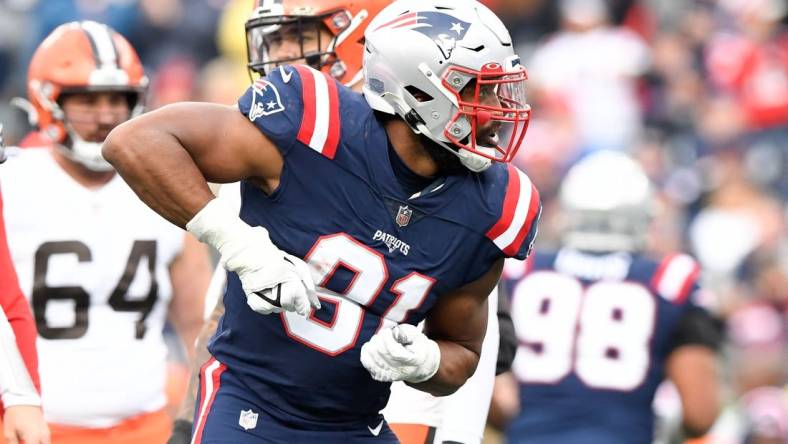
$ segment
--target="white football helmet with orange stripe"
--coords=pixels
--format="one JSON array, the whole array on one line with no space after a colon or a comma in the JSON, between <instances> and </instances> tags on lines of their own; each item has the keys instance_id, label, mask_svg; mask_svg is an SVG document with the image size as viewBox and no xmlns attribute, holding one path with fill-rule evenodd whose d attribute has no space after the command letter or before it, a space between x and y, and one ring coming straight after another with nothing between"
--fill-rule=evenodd
<instances>
[{"instance_id":1,"label":"white football helmet with orange stripe","mask_svg":"<svg viewBox=\"0 0 788 444\"><path fill-rule=\"evenodd\" d=\"M248 65L249 69L263 76L274 67L303 59L311 66L328 74L342 83L350 87L359 82L362 75L362 61L364 33L372 18L391 2L391 0L255 0L254 9L246 24ZM317 31L321 26L332 35L330 42L321 42L318 35L317 47L326 49L310 53L301 39L301 51L292 58L272 58L267 49L267 44L283 27L292 26L299 31L299 36L310 30Z\"/></svg>"},{"instance_id":2,"label":"white football helmet with orange stripe","mask_svg":"<svg viewBox=\"0 0 788 444\"><path fill-rule=\"evenodd\" d=\"M364 61L364 95L373 109L402 117L417 134L422 134L457 155L465 166L474 171L483 171L494 161L507 162L512 160L521 144L531 115L530 106L526 103L524 85L526 73L513 49L509 33L498 17L485 6L474 0L399 0L386 7L367 28ZM463 99L460 93L468 85L476 88L472 100ZM492 105L482 94L491 89L497 97L497 105ZM480 141L481 127L489 128L491 123L495 129L490 136Z\"/></svg>"},{"instance_id":3,"label":"white football helmet with orange stripe","mask_svg":"<svg viewBox=\"0 0 788 444\"><path fill-rule=\"evenodd\" d=\"M134 49L124 37L105 25L91 21L65 23L58 27L39 45L32 58L28 73L28 98L35 112L33 119L42 132L55 144L63 146L68 157L95 171L106 171L112 168L101 156L101 144L84 141L70 126L59 103L62 94L92 92L119 91L127 94L132 117L142 112L148 81L143 72L143 68Z\"/></svg>"},{"instance_id":4,"label":"white football helmet with orange stripe","mask_svg":"<svg viewBox=\"0 0 788 444\"><path fill-rule=\"evenodd\" d=\"M603 151L589 155L570 169L563 181L560 190L560 199L565 227L563 241L564 245L584 251L641 251L646 245L648 231L655 209L655 199L650 181L641 167L631 158L623 153L611 151Z\"/></svg>"}]
</instances>

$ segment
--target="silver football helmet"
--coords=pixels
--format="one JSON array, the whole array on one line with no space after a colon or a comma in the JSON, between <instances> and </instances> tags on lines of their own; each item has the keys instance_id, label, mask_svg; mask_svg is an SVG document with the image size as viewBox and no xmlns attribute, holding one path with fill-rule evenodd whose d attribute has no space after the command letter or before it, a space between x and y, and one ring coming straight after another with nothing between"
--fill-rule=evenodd
<instances>
[{"instance_id":1,"label":"silver football helmet","mask_svg":"<svg viewBox=\"0 0 788 444\"><path fill-rule=\"evenodd\" d=\"M655 210L655 198L649 179L641 167L627 155L612 151L602 151L590 155L573 166L564 178L560 188L560 202L565 223L563 230L563 245L580 250L597 252L624 251L637 251L645 248L649 226Z\"/></svg>"},{"instance_id":2,"label":"silver football helmet","mask_svg":"<svg viewBox=\"0 0 788 444\"><path fill-rule=\"evenodd\" d=\"M364 73L365 81L363 92L372 109L402 117L417 134L422 134L457 155L465 166L474 171L484 171L493 161L508 162L513 158L521 144L530 119L531 109L526 102L524 85L527 75L514 51L509 33L498 17L485 6L474 0L398 0L381 11L370 24L365 34ZM460 92L467 86L475 89L472 100L464 99ZM498 98L492 102L483 94L493 94Z\"/></svg>"}]
</instances>

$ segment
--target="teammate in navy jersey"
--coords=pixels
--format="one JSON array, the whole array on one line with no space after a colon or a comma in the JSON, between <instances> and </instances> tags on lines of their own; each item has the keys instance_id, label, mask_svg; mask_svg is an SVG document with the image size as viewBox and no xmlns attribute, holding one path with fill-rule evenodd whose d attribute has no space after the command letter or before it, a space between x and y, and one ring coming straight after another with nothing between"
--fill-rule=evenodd
<instances>
[{"instance_id":1,"label":"teammate in navy jersey","mask_svg":"<svg viewBox=\"0 0 788 444\"><path fill-rule=\"evenodd\" d=\"M224 315L209 348L214 358L204 365L193 442L330 442L397 441L378 413L387 401L389 381L400 381L437 395L453 393L474 372L487 320L486 298L498 279L505 257L526 258L532 244L541 208L537 192L525 174L508 164L521 144L531 111L524 99L525 72L513 50L507 30L494 14L476 1L397 1L376 16L366 32L364 97L351 92L326 75L307 66L282 66L255 82L234 108L207 104L183 104L166 107L114 130L103 151L145 202L173 223L183 226L220 251L228 273ZM220 182L243 180L241 217L211 196L205 179ZM426 318L425 334L414 326Z\"/></svg>"},{"instance_id":2,"label":"teammate in navy jersey","mask_svg":"<svg viewBox=\"0 0 788 444\"><path fill-rule=\"evenodd\" d=\"M719 406L715 353L720 341L720 328L706 311L697 304L699 265L690 257L680 253L656 262L639 253L644 249L653 201L648 178L634 161L620 153L602 152L584 159L570 170L561 188L560 198L567 224L562 248L556 252L537 252L525 262L508 262L505 274L519 346L512 370L519 383L521 411L507 428L508 443L538 444L549 443L576 444L651 444L653 433L652 401L657 387L666 376L676 385L683 405L683 425L688 436L703 435L715 421Z\"/></svg>"}]
</instances>

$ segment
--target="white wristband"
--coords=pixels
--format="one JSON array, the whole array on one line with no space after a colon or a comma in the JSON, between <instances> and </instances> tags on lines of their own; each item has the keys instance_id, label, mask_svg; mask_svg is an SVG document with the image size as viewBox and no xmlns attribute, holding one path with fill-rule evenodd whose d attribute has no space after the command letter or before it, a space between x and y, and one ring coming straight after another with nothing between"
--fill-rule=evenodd
<instances>
[{"instance_id":1,"label":"white wristband","mask_svg":"<svg viewBox=\"0 0 788 444\"><path fill-rule=\"evenodd\" d=\"M265 265L273 264L282 259L284 253L271 242L268 232L264 227L257 226L252 227L239 218L237 208L221 199L214 198L193 217L186 225L187 230L193 234L201 241L217 249L221 257L221 261L225 268L238 273L247 272L261 267Z\"/></svg>"},{"instance_id":2,"label":"white wristband","mask_svg":"<svg viewBox=\"0 0 788 444\"><path fill-rule=\"evenodd\" d=\"M222 199L214 198L207 203L186 225L186 229L193 234L201 241L214 247L221 253L223 245L228 241L232 234L246 231L251 227L240 219L238 215L238 210L225 202Z\"/></svg>"},{"instance_id":3,"label":"white wristband","mask_svg":"<svg viewBox=\"0 0 788 444\"><path fill-rule=\"evenodd\" d=\"M3 392L2 397L3 406L6 408L16 406L34 406L41 407L41 399L39 395L35 393L14 393L9 391L7 392Z\"/></svg>"}]
</instances>

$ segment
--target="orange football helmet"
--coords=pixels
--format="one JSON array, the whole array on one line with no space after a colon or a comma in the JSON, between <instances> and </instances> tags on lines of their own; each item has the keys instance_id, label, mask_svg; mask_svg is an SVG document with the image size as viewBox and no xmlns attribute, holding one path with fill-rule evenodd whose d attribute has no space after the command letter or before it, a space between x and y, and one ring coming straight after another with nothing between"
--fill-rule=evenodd
<instances>
[{"instance_id":1,"label":"orange football helmet","mask_svg":"<svg viewBox=\"0 0 788 444\"><path fill-rule=\"evenodd\" d=\"M267 67L302 59L306 60L309 65L326 73L346 85L351 86L361 80L364 39L364 33L371 19L386 6L391 3L391 0L255 0L253 13L246 23L248 59L248 69L264 76ZM325 51L304 53L302 41L300 55L294 58L274 60L270 58L267 52L266 36L276 32L284 26L294 25L299 30L318 29L323 25L333 36ZM319 48L324 48L323 42L318 41Z\"/></svg>"},{"instance_id":2,"label":"orange football helmet","mask_svg":"<svg viewBox=\"0 0 788 444\"><path fill-rule=\"evenodd\" d=\"M28 72L28 98L36 114L33 118L41 132L55 143L63 144L72 133L58 101L64 93L115 91L127 93L132 116L142 112L148 80L144 74L142 65L136 52L127 40L108 26L91 21L65 23L58 27L39 45L32 58Z\"/></svg>"}]
</instances>

